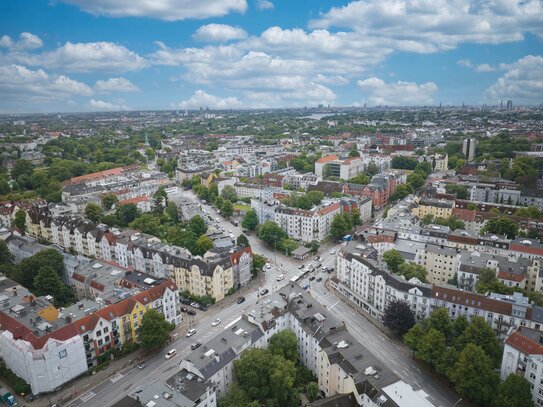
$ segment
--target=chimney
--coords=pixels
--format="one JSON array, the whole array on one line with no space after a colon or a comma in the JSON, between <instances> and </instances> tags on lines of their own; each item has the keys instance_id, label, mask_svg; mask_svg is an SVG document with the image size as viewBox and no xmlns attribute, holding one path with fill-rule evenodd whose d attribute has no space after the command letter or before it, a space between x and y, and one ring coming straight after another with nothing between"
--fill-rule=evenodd
<instances>
[{"instance_id":1,"label":"chimney","mask_svg":"<svg viewBox=\"0 0 543 407\"><path fill-rule=\"evenodd\" d=\"M18 294L17 287L13 287L13 296L18 296Z\"/></svg>"}]
</instances>

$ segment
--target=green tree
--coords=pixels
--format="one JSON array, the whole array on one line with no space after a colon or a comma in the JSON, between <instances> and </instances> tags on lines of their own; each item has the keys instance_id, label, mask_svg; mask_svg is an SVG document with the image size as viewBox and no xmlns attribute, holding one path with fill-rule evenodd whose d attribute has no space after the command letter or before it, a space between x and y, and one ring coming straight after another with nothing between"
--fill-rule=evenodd
<instances>
[{"instance_id":1,"label":"green tree","mask_svg":"<svg viewBox=\"0 0 543 407\"><path fill-rule=\"evenodd\" d=\"M196 244L195 251L191 254L198 255L202 255L204 254L213 247L213 243L210 238L204 235L202 235L197 239Z\"/></svg>"},{"instance_id":2,"label":"green tree","mask_svg":"<svg viewBox=\"0 0 543 407\"><path fill-rule=\"evenodd\" d=\"M402 275L408 280L414 277L418 279L423 283L427 282L426 278L428 273L426 269L422 266L418 264L412 263L403 263L400 267L398 274Z\"/></svg>"},{"instance_id":3,"label":"green tree","mask_svg":"<svg viewBox=\"0 0 543 407\"><path fill-rule=\"evenodd\" d=\"M318 251L320 247L320 245L318 241L314 240L307 244L306 243L306 247L310 248L311 252L311 254L316 254Z\"/></svg>"},{"instance_id":4,"label":"green tree","mask_svg":"<svg viewBox=\"0 0 543 407\"><path fill-rule=\"evenodd\" d=\"M425 178L419 173L411 173L407 178L407 183L411 185L413 189L417 189L423 186L425 181Z\"/></svg>"},{"instance_id":5,"label":"green tree","mask_svg":"<svg viewBox=\"0 0 543 407\"><path fill-rule=\"evenodd\" d=\"M379 171L379 170L375 162L371 161L368 165L366 171L366 173L370 176L376 175Z\"/></svg>"},{"instance_id":6,"label":"green tree","mask_svg":"<svg viewBox=\"0 0 543 407\"><path fill-rule=\"evenodd\" d=\"M503 216L502 216L488 220L481 230L481 233L489 233L502 235L506 235L510 239L514 239L518 234L519 229L517 224L512 220Z\"/></svg>"},{"instance_id":7,"label":"green tree","mask_svg":"<svg viewBox=\"0 0 543 407\"><path fill-rule=\"evenodd\" d=\"M26 232L26 213L25 211L20 209L15 214L14 220L13 221L13 225L19 229L23 234Z\"/></svg>"},{"instance_id":8,"label":"green tree","mask_svg":"<svg viewBox=\"0 0 543 407\"><path fill-rule=\"evenodd\" d=\"M230 185L226 185L223 189L221 193L221 197L233 203L237 202L238 200L238 196L234 187Z\"/></svg>"},{"instance_id":9,"label":"green tree","mask_svg":"<svg viewBox=\"0 0 543 407\"><path fill-rule=\"evenodd\" d=\"M318 396L320 392L318 384L315 382L311 382L307 385L306 390L306 394L310 402L311 402L315 401Z\"/></svg>"},{"instance_id":10,"label":"green tree","mask_svg":"<svg viewBox=\"0 0 543 407\"><path fill-rule=\"evenodd\" d=\"M244 234L240 234L237 238L236 243L238 245L242 245L245 247L251 246L250 245L250 243L248 239Z\"/></svg>"},{"instance_id":11,"label":"green tree","mask_svg":"<svg viewBox=\"0 0 543 407\"><path fill-rule=\"evenodd\" d=\"M290 255L299 245L295 240L289 238L285 238L280 241L278 247L277 245L277 249L282 250L280 251L285 252L286 255Z\"/></svg>"},{"instance_id":12,"label":"green tree","mask_svg":"<svg viewBox=\"0 0 543 407\"><path fill-rule=\"evenodd\" d=\"M499 381L497 375L494 373L491 359L486 355L484 351L480 346L473 344L468 344L460 353L457 361L451 371L450 377L455 384L456 390L462 395L482 405L491 405L494 395L494 393Z\"/></svg>"},{"instance_id":13,"label":"green tree","mask_svg":"<svg viewBox=\"0 0 543 407\"><path fill-rule=\"evenodd\" d=\"M517 374L511 373L506 379L498 385L495 396L494 405L496 407L533 407L530 384L525 378Z\"/></svg>"},{"instance_id":14,"label":"green tree","mask_svg":"<svg viewBox=\"0 0 543 407\"><path fill-rule=\"evenodd\" d=\"M516 210L515 215L515 216L524 217L535 219L540 219L543 215L539 209L537 207L533 206L528 206L530 207L523 207Z\"/></svg>"},{"instance_id":15,"label":"green tree","mask_svg":"<svg viewBox=\"0 0 543 407\"><path fill-rule=\"evenodd\" d=\"M311 191L306 194L306 195L310 200L313 206L314 205L320 205L324 197L324 193L320 191Z\"/></svg>"},{"instance_id":16,"label":"green tree","mask_svg":"<svg viewBox=\"0 0 543 407\"><path fill-rule=\"evenodd\" d=\"M85 216L93 222L96 223L100 222L100 220L103 214L103 211L101 206L95 203L90 203L86 205L85 210Z\"/></svg>"},{"instance_id":17,"label":"green tree","mask_svg":"<svg viewBox=\"0 0 543 407\"><path fill-rule=\"evenodd\" d=\"M282 240L288 238L288 234L273 221L267 221L257 227L257 236L269 246L273 247Z\"/></svg>"},{"instance_id":18,"label":"green tree","mask_svg":"<svg viewBox=\"0 0 543 407\"><path fill-rule=\"evenodd\" d=\"M64 272L64 259L61 253L54 249L47 249L23 260L19 266L21 277L20 283L27 288L32 289L34 286L34 278L42 267L48 267L53 268L59 277L62 277Z\"/></svg>"},{"instance_id":19,"label":"green tree","mask_svg":"<svg viewBox=\"0 0 543 407\"><path fill-rule=\"evenodd\" d=\"M478 210L478 208L477 204L471 202L469 203L468 204L466 208L469 210Z\"/></svg>"},{"instance_id":20,"label":"green tree","mask_svg":"<svg viewBox=\"0 0 543 407\"><path fill-rule=\"evenodd\" d=\"M293 206L295 206L301 209L306 210L310 210L313 206L312 200L306 195L297 198L295 204L293 201Z\"/></svg>"},{"instance_id":21,"label":"green tree","mask_svg":"<svg viewBox=\"0 0 543 407\"><path fill-rule=\"evenodd\" d=\"M350 216L346 213L339 213L334 216L331 223L330 228L330 234L333 239L338 240L347 234L352 230L352 222Z\"/></svg>"},{"instance_id":22,"label":"green tree","mask_svg":"<svg viewBox=\"0 0 543 407\"><path fill-rule=\"evenodd\" d=\"M366 185L370 182L370 178L365 174L363 173L361 173L357 175L349 180L350 183L358 184L362 185Z\"/></svg>"},{"instance_id":23,"label":"green tree","mask_svg":"<svg viewBox=\"0 0 543 407\"><path fill-rule=\"evenodd\" d=\"M175 225L179 222L179 218L177 206L175 202L170 201L166 209L166 213L170 218Z\"/></svg>"},{"instance_id":24,"label":"green tree","mask_svg":"<svg viewBox=\"0 0 543 407\"><path fill-rule=\"evenodd\" d=\"M195 215L189 220L188 225L188 229L193 232L196 236L200 236L206 233L208 228L204 220L201 216L197 215Z\"/></svg>"},{"instance_id":25,"label":"green tree","mask_svg":"<svg viewBox=\"0 0 543 407\"><path fill-rule=\"evenodd\" d=\"M360 153L357 151L355 147L353 147L349 152L349 158L351 158L360 157Z\"/></svg>"},{"instance_id":26,"label":"green tree","mask_svg":"<svg viewBox=\"0 0 543 407\"><path fill-rule=\"evenodd\" d=\"M109 193L103 195L101 201L102 205L105 210L110 210L114 204L115 204L119 201L118 200L117 196L111 193Z\"/></svg>"},{"instance_id":27,"label":"green tree","mask_svg":"<svg viewBox=\"0 0 543 407\"><path fill-rule=\"evenodd\" d=\"M397 300L393 300L387 306L384 313L383 324L387 327L401 336L405 335L415 324L415 317L409 306L405 301Z\"/></svg>"},{"instance_id":28,"label":"green tree","mask_svg":"<svg viewBox=\"0 0 543 407\"><path fill-rule=\"evenodd\" d=\"M433 328L444 334L444 335L448 342L452 335L452 323L447 309L443 307L440 307L431 312L430 316L423 322L427 328Z\"/></svg>"},{"instance_id":29,"label":"green tree","mask_svg":"<svg viewBox=\"0 0 543 407\"><path fill-rule=\"evenodd\" d=\"M362 224L361 215L359 209L354 209L351 213L351 222L353 226L354 227L359 226Z\"/></svg>"},{"instance_id":30,"label":"green tree","mask_svg":"<svg viewBox=\"0 0 543 407\"><path fill-rule=\"evenodd\" d=\"M255 211L251 209L247 211L242 221L242 227L249 230L255 230L258 224L258 219L257 215Z\"/></svg>"},{"instance_id":31,"label":"green tree","mask_svg":"<svg viewBox=\"0 0 543 407\"><path fill-rule=\"evenodd\" d=\"M454 184L450 183L445 186L446 192L450 194L456 194L456 198L459 199L469 199L469 191L467 186L463 185Z\"/></svg>"},{"instance_id":32,"label":"green tree","mask_svg":"<svg viewBox=\"0 0 543 407\"><path fill-rule=\"evenodd\" d=\"M155 193L153 195L153 212L160 214L162 214L164 210L168 203L168 197L166 192L164 188L163 187L159 187Z\"/></svg>"},{"instance_id":33,"label":"green tree","mask_svg":"<svg viewBox=\"0 0 543 407\"><path fill-rule=\"evenodd\" d=\"M163 315L152 308L146 311L141 320L141 324L139 330L139 338L143 350L148 351L152 351L160 349L167 343L170 337L170 333L175 327L175 325L166 321Z\"/></svg>"},{"instance_id":34,"label":"green tree","mask_svg":"<svg viewBox=\"0 0 543 407\"><path fill-rule=\"evenodd\" d=\"M417 354L420 359L425 361L429 363L434 367L439 364L446 350L446 339L445 335L441 332L434 328L430 328L421 339L418 345L417 350Z\"/></svg>"},{"instance_id":35,"label":"green tree","mask_svg":"<svg viewBox=\"0 0 543 407\"><path fill-rule=\"evenodd\" d=\"M34 287L33 291L35 295L42 296L51 295L54 299L55 306L63 306L68 304L73 299L73 295L70 289L64 285L54 268L50 266L42 266L39 270L33 281Z\"/></svg>"},{"instance_id":36,"label":"green tree","mask_svg":"<svg viewBox=\"0 0 543 407\"><path fill-rule=\"evenodd\" d=\"M433 223L434 219L434 216L431 214L426 214L421 220L421 222L423 225L427 225Z\"/></svg>"},{"instance_id":37,"label":"green tree","mask_svg":"<svg viewBox=\"0 0 543 407\"><path fill-rule=\"evenodd\" d=\"M271 353L275 355L279 355L290 361L296 362L298 358L297 339L295 333L289 329L285 329L275 334L271 337L269 342L268 349Z\"/></svg>"},{"instance_id":38,"label":"green tree","mask_svg":"<svg viewBox=\"0 0 543 407\"><path fill-rule=\"evenodd\" d=\"M389 197L390 201L401 200L405 198L414 192L412 186L408 184L401 184L396 187L396 188L395 192Z\"/></svg>"},{"instance_id":39,"label":"green tree","mask_svg":"<svg viewBox=\"0 0 543 407\"><path fill-rule=\"evenodd\" d=\"M468 343L474 344L480 346L491 360L496 368L501 363L502 355L502 351L500 345L492 328L485 320L483 317L477 316L473 316L470 323L461 335L457 338L455 344L458 350L464 349Z\"/></svg>"},{"instance_id":40,"label":"green tree","mask_svg":"<svg viewBox=\"0 0 543 407\"><path fill-rule=\"evenodd\" d=\"M228 219L233 213L233 205L231 201L226 201L221 205L220 210L221 215Z\"/></svg>"},{"instance_id":41,"label":"green tree","mask_svg":"<svg viewBox=\"0 0 543 407\"><path fill-rule=\"evenodd\" d=\"M383 259L387 265L388 269L392 272L396 274L400 273L400 267L405 263L404 259L398 251L394 249L389 250L383 254Z\"/></svg>"},{"instance_id":42,"label":"green tree","mask_svg":"<svg viewBox=\"0 0 543 407\"><path fill-rule=\"evenodd\" d=\"M130 203L120 206L116 211L116 216L121 226L126 226L130 223L134 221L141 214L135 203Z\"/></svg>"},{"instance_id":43,"label":"green tree","mask_svg":"<svg viewBox=\"0 0 543 407\"><path fill-rule=\"evenodd\" d=\"M249 400L247 394L241 388L238 384L234 382L230 386L226 395L219 400L219 407L248 407ZM258 407L261 407L260 403L258 403Z\"/></svg>"},{"instance_id":44,"label":"green tree","mask_svg":"<svg viewBox=\"0 0 543 407\"><path fill-rule=\"evenodd\" d=\"M425 328L420 323L415 325L404 335L403 339L405 344L412 350L414 355L418 351L419 345L426 332Z\"/></svg>"},{"instance_id":45,"label":"green tree","mask_svg":"<svg viewBox=\"0 0 543 407\"><path fill-rule=\"evenodd\" d=\"M162 237L162 229L160 220L159 216L155 213L145 213L140 216L129 224L129 227L154 236Z\"/></svg>"},{"instance_id":46,"label":"green tree","mask_svg":"<svg viewBox=\"0 0 543 407\"><path fill-rule=\"evenodd\" d=\"M13 257L5 241L1 239L0 240L0 264L4 264L13 262Z\"/></svg>"},{"instance_id":47,"label":"green tree","mask_svg":"<svg viewBox=\"0 0 543 407\"><path fill-rule=\"evenodd\" d=\"M13 179L18 180L23 176L29 177L31 176L34 169L34 165L29 161L20 159L15 162L14 166L11 171L11 175Z\"/></svg>"},{"instance_id":48,"label":"green tree","mask_svg":"<svg viewBox=\"0 0 543 407\"><path fill-rule=\"evenodd\" d=\"M257 272L262 272L263 268L264 267L266 263L266 259L262 256L258 254L253 254L252 269L252 274L254 278L259 273Z\"/></svg>"}]
</instances>

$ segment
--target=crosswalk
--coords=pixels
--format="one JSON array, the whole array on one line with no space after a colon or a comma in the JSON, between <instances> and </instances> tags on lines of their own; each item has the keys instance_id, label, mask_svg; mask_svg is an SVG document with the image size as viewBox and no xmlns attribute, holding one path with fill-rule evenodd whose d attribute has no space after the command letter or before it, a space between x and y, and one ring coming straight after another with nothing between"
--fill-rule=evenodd
<instances>
[{"instance_id":1,"label":"crosswalk","mask_svg":"<svg viewBox=\"0 0 543 407\"><path fill-rule=\"evenodd\" d=\"M117 373L115 376L110 379L112 383L115 383L120 380L124 377L124 375L120 373Z\"/></svg>"},{"instance_id":2,"label":"crosswalk","mask_svg":"<svg viewBox=\"0 0 543 407\"><path fill-rule=\"evenodd\" d=\"M93 391L89 391L89 392L82 396L81 396L80 400L84 403L85 403L91 399L96 396L96 392L95 394Z\"/></svg>"}]
</instances>

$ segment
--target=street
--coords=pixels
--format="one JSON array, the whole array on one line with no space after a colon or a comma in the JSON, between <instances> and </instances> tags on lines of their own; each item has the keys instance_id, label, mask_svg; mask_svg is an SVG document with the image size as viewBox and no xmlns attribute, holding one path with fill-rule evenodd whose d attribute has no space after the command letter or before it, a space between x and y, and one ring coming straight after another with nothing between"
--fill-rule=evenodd
<instances>
[{"instance_id":1,"label":"street","mask_svg":"<svg viewBox=\"0 0 543 407\"><path fill-rule=\"evenodd\" d=\"M136 366L132 366L83 394L69 405L74 407L85 406L110 406L128 394L133 394L141 387L157 381L164 381L172 375L181 359L191 352L190 345L196 341L204 343L223 329L227 325L255 306L260 297L258 292L265 287L271 292L288 283L291 278L302 271L297 268L301 264L316 264L314 255L304 261L299 261L286 257L280 253L266 247L257 239L254 232L248 237L254 252L263 255L271 261L272 268L264 272L264 283L258 288L244 294L246 301L239 305L235 301L241 294L233 294L232 304L227 306L219 303L209 308L207 312L199 311L190 324L190 328L196 329L196 334L189 339L183 335L189 328L185 313L183 324L177 330L176 339L159 353L147 360L148 366L140 371ZM376 356L402 379L416 390L422 389L436 406L445 407L453 406L459 399L455 393L440 383L429 373L417 367L410 350L389 339L386 335L332 291L325 287L325 282L331 276L320 268L308 274L298 282L302 287L308 286L309 292L337 318L345 322L348 330L371 352ZM336 268L336 256L342 245L322 245L319 252L322 266ZM227 231L231 230L236 237L242 233L240 226L235 226L218 215L214 208L208 205L202 206L211 217L220 219L219 225ZM167 361L164 356L172 348L177 349L177 355ZM196 201L196 197L190 191L182 192L184 196ZM217 318L222 320L220 325L213 327L211 322ZM276 280L279 275L284 275L284 280L280 281ZM335 254L330 254L331 250L335 250ZM316 277L310 282L310 277ZM323 281L317 282L318 277ZM462 406L461 402L456 406Z\"/></svg>"}]
</instances>

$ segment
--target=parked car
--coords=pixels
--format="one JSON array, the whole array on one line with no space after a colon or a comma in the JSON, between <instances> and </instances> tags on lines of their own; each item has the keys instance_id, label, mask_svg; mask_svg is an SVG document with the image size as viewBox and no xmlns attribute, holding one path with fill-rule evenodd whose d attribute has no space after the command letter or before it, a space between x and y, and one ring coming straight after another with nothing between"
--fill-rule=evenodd
<instances>
[{"instance_id":1,"label":"parked car","mask_svg":"<svg viewBox=\"0 0 543 407\"><path fill-rule=\"evenodd\" d=\"M212 326L214 326L214 327L219 325L219 323L220 325L222 321L221 320L217 318L217 319L212 322Z\"/></svg>"},{"instance_id":2,"label":"parked car","mask_svg":"<svg viewBox=\"0 0 543 407\"><path fill-rule=\"evenodd\" d=\"M176 355L177 353L176 349L171 349L170 352L169 350L165 356L166 359L170 359Z\"/></svg>"},{"instance_id":3,"label":"parked car","mask_svg":"<svg viewBox=\"0 0 543 407\"><path fill-rule=\"evenodd\" d=\"M276 281L282 281L284 279L284 275L280 274L282 275L280 275L276 277Z\"/></svg>"},{"instance_id":4,"label":"parked car","mask_svg":"<svg viewBox=\"0 0 543 407\"><path fill-rule=\"evenodd\" d=\"M181 298L180 301L181 303L187 305L189 305L193 302L189 299Z\"/></svg>"},{"instance_id":5,"label":"parked car","mask_svg":"<svg viewBox=\"0 0 543 407\"><path fill-rule=\"evenodd\" d=\"M331 250L330 253L330 255L335 255L336 251L335 250Z\"/></svg>"},{"instance_id":6,"label":"parked car","mask_svg":"<svg viewBox=\"0 0 543 407\"><path fill-rule=\"evenodd\" d=\"M192 316L196 315L196 311L192 310L193 309L188 309L187 312L187 314Z\"/></svg>"},{"instance_id":7,"label":"parked car","mask_svg":"<svg viewBox=\"0 0 543 407\"><path fill-rule=\"evenodd\" d=\"M197 309L201 307L200 306L197 302L193 302L189 304L191 305L190 306Z\"/></svg>"},{"instance_id":8,"label":"parked car","mask_svg":"<svg viewBox=\"0 0 543 407\"><path fill-rule=\"evenodd\" d=\"M316 268L320 268L321 267L321 263L317 263L315 266Z\"/></svg>"},{"instance_id":9,"label":"parked car","mask_svg":"<svg viewBox=\"0 0 543 407\"><path fill-rule=\"evenodd\" d=\"M187 332L186 336L189 337L194 336L192 335L196 334L196 330L195 329L191 329Z\"/></svg>"},{"instance_id":10,"label":"parked car","mask_svg":"<svg viewBox=\"0 0 543 407\"><path fill-rule=\"evenodd\" d=\"M317 282L321 282L322 281L322 277L318 277L316 280Z\"/></svg>"},{"instance_id":11,"label":"parked car","mask_svg":"<svg viewBox=\"0 0 543 407\"><path fill-rule=\"evenodd\" d=\"M191 345L191 349L194 350L200 347L201 345L201 343L200 342L196 342Z\"/></svg>"},{"instance_id":12,"label":"parked car","mask_svg":"<svg viewBox=\"0 0 543 407\"><path fill-rule=\"evenodd\" d=\"M314 260L316 261L320 261L320 257L318 256L316 256Z\"/></svg>"},{"instance_id":13,"label":"parked car","mask_svg":"<svg viewBox=\"0 0 543 407\"><path fill-rule=\"evenodd\" d=\"M146 362L142 362L137 365L138 369L142 370L143 369L147 366L147 363Z\"/></svg>"},{"instance_id":14,"label":"parked car","mask_svg":"<svg viewBox=\"0 0 543 407\"><path fill-rule=\"evenodd\" d=\"M207 311L208 309L208 307L204 305L199 305L199 309L202 311Z\"/></svg>"},{"instance_id":15,"label":"parked car","mask_svg":"<svg viewBox=\"0 0 543 407\"><path fill-rule=\"evenodd\" d=\"M236 300L237 304L240 304L244 302L245 301L245 297L241 296L243 297L239 297L237 301Z\"/></svg>"},{"instance_id":16,"label":"parked car","mask_svg":"<svg viewBox=\"0 0 543 407\"><path fill-rule=\"evenodd\" d=\"M272 267L273 266L269 263L266 263L265 267L267 268L265 269L271 269Z\"/></svg>"},{"instance_id":17,"label":"parked car","mask_svg":"<svg viewBox=\"0 0 543 407\"><path fill-rule=\"evenodd\" d=\"M303 269L304 267L304 266L302 263L299 267L298 265L298 269Z\"/></svg>"},{"instance_id":18,"label":"parked car","mask_svg":"<svg viewBox=\"0 0 543 407\"><path fill-rule=\"evenodd\" d=\"M309 281L311 281L315 280L315 276L311 276L309 279Z\"/></svg>"},{"instance_id":19,"label":"parked car","mask_svg":"<svg viewBox=\"0 0 543 407\"><path fill-rule=\"evenodd\" d=\"M260 295L265 295L269 293L269 290L267 289L263 289L260 291Z\"/></svg>"}]
</instances>

